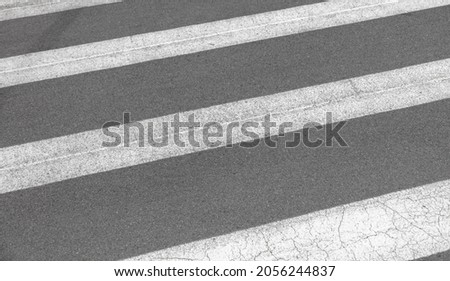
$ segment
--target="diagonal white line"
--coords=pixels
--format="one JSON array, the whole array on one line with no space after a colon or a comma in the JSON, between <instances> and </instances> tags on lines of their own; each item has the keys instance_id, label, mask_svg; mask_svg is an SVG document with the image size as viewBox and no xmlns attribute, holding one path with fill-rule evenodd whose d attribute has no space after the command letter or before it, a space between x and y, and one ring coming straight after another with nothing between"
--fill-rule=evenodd
<instances>
[{"instance_id":1,"label":"diagonal white line","mask_svg":"<svg viewBox=\"0 0 450 281\"><path fill-rule=\"evenodd\" d=\"M228 234L142 255L128 260L302 260L306 261L325 260L335 261L340 260L372 260L411 260L424 257L450 249L450 179L423 186L333 208Z\"/></svg>"},{"instance_id":2,"label":"diagonal white line","mask_svg":"<svg viewBox=\"0 0 450 281\"><path fill-rule=\"evenodd\" d=\"M235 45L325 28L391 16L450 4L450 0L432 0L428 1L414 0L374 0L354 1L334 0L328 2L242 17L162 31L143 34L99 42L0 59L0 87L4 87L83 73L128 65Z\"/></svg>"},{"instance_id":3,"label":"diagonal white line","mask_svg":"<svg viewBox=\"0 0 450 281\"><path fill-rule=\"evenodd\" d=\"M0 21L4 21L9 20L20 18L40 15L59 12L69 10L99 5L117 3L123 0L79 0L75 1L71 0L6 0L6 3L0 3Z\"/></svg>"},{"instance_id":4,"label":"diagonal white line","mask_svg":"<svg viewBox=\"0 0 450 281\"><path fill-rule=\"evenodd\" d=\"M272 121L277 123L292 122L293 126L289 131L300 130L307 122L325 123L326 112L333 112L334 122L408 107L450 98L450 77L448 71L450 67L450 59L340 81L221 105L180 113L180 120L187 120L187 116L194 114L199 123L216 122L221 123L224 127L233 122L243 123L247 121L262 122L265 115L272 114ZM102 148L102 141L111 141L101 130L97 130L0 149L0 194L105 171L126 167L209 149L211 148L202 143L200 147L178 147L173 141L173 130L168 131L170 141L167 147L159 148L147 146L142 148L138 147L138 131L132 131L130 147ZM145 125L151 122L157 124L174 120L172 115L140 121ZM233 131L233 144L249 140L248 138ZM155 125L155 137L162 136L161 126ZM194 131L197 140L202 140L202 130ZM187 130L180 132L180 138L186 142ZM255 130L260 136L264 136L263 128ZM123 126L117 130L123 139ZM278 131L274 130L270 134L277 135ZM223 140L222 147L226 144Z\"/></svg>"},{"instance_id":5,"label":"diagonal white line","mask_svg":"<svg viewBox=\"0 0 450 281\"><path fill-rule=\"evenodd\" d=\"M338 0L326 3L321 3L305 7L303 6L288 9L225 20L209 23L183 27L158 32L154 32L88 44L63 48L55 50L23 55L30 59L37 59L34 61L19 60L21 66L17 66L11 62L8 65L9 59L5 59L5 67L1 69L1 73L5 73L52 65L63 62L70 62L135 51L145 48L181 43L227 34L243 32L249 30L258 30L272 25L287 24L303 19L312 19L318 17L332 15L345 12L359 10L398 2L395 0L382 0L378 1L370 0L368 1L377 3L369 4L363 1L350 2ZM151 38L149 36L158 34L162 35ZM69 49L74 51L67 55ZM41 56L48 54L48 56L43 57Z\"/></svg>"}]
</instances>

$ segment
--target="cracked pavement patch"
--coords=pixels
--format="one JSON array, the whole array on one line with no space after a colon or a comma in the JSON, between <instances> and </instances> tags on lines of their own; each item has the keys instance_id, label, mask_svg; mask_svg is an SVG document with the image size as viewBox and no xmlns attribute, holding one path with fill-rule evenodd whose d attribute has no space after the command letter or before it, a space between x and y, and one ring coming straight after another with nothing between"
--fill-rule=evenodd
<instances>
[{"instance_id":1,"label":"cracked pavement patch","mask_svg":"<svg viewBox=\"0 0 450 281\"><path fill-rule=\"evenodd\" d=\"M450 249L450 180L423 186L317 212L221 236L203 240L131 258L131 260L306 260L310 261L321 260L410 260L417 259Z\"/></svg>"}]
</instances>

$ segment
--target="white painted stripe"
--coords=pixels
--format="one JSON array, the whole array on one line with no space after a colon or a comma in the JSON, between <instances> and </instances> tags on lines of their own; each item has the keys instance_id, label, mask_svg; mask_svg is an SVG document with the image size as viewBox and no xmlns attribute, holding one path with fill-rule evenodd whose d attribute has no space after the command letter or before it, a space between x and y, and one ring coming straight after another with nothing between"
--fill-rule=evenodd
<instances>
[{"instance_id":1,"label":"white painted stripe","mask_svg":"<svg viewBox=\"0 0 450 281\"><path fill-rule=\"evenodd\" d=\"M0 87L4 87L100 70L182 55L288 35L335 26L348 24L406 13L424 9L449 5L450 0L398 0L363 0L359 1L333 0L327 2L271 12L167 30L76 46L0 59Z\"/></svg>"},{"instance_id":2,"label":"white painted stripe","mask_svg":"<svg viewBox=\"0 0 450 281\"><path fill-rule=\"evenodd\" d=\"M53 4L58 2L61 0L0 0L0 8L1 10L27 6L36 5L42 5Z\"/></svg>"},{"instance_id":3,"label":"white painted stripe","mask_svg":"<svg viewBox=\"0 0 450 281\"><path fill-rule=\"evenodd\" d=\"M279 123L292 121L294 126L287 131L300 130L307 122L325 123L326 112L333 112L333 121L345 120L450 98L450 59L360 77L246 100L180 113L180 119L185 121L190 114L195 114L196 120L202 124L215 121L225 125L237 121L241 124L248 121L263 122L265 114L272 114L272 121ZM138 147L137 129L131 137L131 147L105 148L101 146L103 141L111 141L111 139L103 135L100 129L57 138L8 147L0 149L0 194L73 178L187 154L212 148L202 143L200 147L179 147L174 144L172 128L169 132L169 146L162 148L155 148L148 145L142 149ZM141 121L144 126L150 122L160 124L164 121L172 121L174 115L160 117ZM250 140L234 130L233 144ZM162 136L161 126L156 125L155 136ZM195 135L197 140L202 140L202 130L196 130ZM179 137L183 140L187 139L187 130L182 130ZM260 127L256 132L263 137L264 131ZM271 135L277 135L278 131L272 131Z\"/></svg>"},{"instance_id":4,"label":"white painted stripe","mask_svg":"<svg viewBox=\"0 0 450 281\"><path fill-rule=\"evenodd\" d=\"M411 260L424 257L450 249L450 180L447 180L358 202L329 209L221 236L178 246L129 259L132 260L303 260L307 261L370 260Z\"/></svg>"},{"instance_id":5,"label":"white painted stripe","mask_svg":"<svg viewBox=\"0 0 450 281\"><path fill-rule=\"evenodd\" d=\"M41 15L86 7L121 2L121 0L75 0L77 1L69 0L5 0L0 5L0 21L4 21L9 20L20 18Z\"/></svg>"},{"instance_id":6,"label":"white painted stripe","mask_svg":"<svg viewBox=\"0 0 450 281\"><path fill-rule=\"evenodd\" d=\"M26 6L40 4L45 4L49 2L55 2L58 0L40 0L42 1L36 0L10 0L0 0L0 10Z\"/></svg>"}]
</instances>

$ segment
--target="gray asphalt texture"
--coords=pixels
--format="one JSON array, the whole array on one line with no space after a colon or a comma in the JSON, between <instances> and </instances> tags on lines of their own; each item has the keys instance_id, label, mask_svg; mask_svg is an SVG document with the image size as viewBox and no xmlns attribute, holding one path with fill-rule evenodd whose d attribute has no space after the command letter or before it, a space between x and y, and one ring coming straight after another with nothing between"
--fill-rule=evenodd
<instances>
[{"instance_id":1,"label":"gray asphalt texture","mask_svg":"<svg viewBox=\"0 0 450 281\"><path fill-rule=\"evenodd\" d=\"M83 177L39 187L0 195L0 260L115 260L252 227L413 187L448 179L450 169L449 146L450 99L429 104L350 120L341 133L350 146L312 149L301 146L295 149L259 147L254 149L222 148ZM138 120L359 76L442 59L450 58L450 6L393 17L226 48L119 68L0 89L0 147L4 147L98 128L108 120L121 120L122 112L130 111L134 120ZM129 12L136 20L125 17L130 23L102 20L99 13L98 26L90 19L95 11L103 9L119 10L118 15L126 12L116 4L41 17L0 23L0 44L0 56L60 47L84 39L95 41L128 35L135 25L138 33L186 24L183 20L195 22L210 21L205 18L179 16L164 20L138 16L140 11ZM236 13L219 10L214 13L228 17L255 12L250 9L235 9ZM56 29L58 20L70 22L66 28ZM78 38L88 27L93 29L85 39ZM176 9L173 1L164 2ZM30 33L18 34L28 28ZM220 1L208 1L212 6ZM20 28L13 32L14 23ZM449 256L444 253L433 258Z\"/></svg>"},{"instance_id":2,"label":"gray asphalt texture","mask_svg":"<svg viewBox=\"0 0 450 281\"><path fill-rule=\"evenodd\" d=\"M101 128L104 123L113 120L121 121L124 111L130 112L133 120L139 120L226 103L373 73L449 58L450 54L450 6L429 10L382 19L241 45L183 56L149 62L118 68L32 83L0 89L0 129L2 133L0 147L4 147Z\"/></svg>"},{"instance_id":3,"label":"gray asphalt texture","mask_svg":"<svg viewBox=\"0 0 450 281\"><path fill-rule=\"evenodd\" d=\"M243 16L275 10L324 2L320 0L285 0L279 1L265 0L138 0L126 0L121 3L109 4L72 10L51 14L4 21L0 22L0 58L34 52L99 41L190 25Z\"/></svg>"},{"instance_id":4,"label":"gray asphalt texture","mask_svg":"<svg viewBox=\"0 0 450 281\"><path fill-rule=\"evenodd\" d=\"M417 260L420 261L450 261L450 250L448 251L436 254L426 257Z\"/></svg>"},{"instance_id":5,"label":"gray asphalt texture","mask_svg":"<svg viewBox=\"0 0 450 281\"><path fill-rule=\"evenodd\" d=\"M450 164L448 141L450 137L449 119L450 100L349 120L341 133L350 147L340 147L311 149L303 146L291 149L262 146L252 149L239 148L221 148L74 179L1 195L0 200L1 228L0 255L1 259L36 260L111 260L127 258L148 252L244 229L413 187L448 179ZM292 140L292 133L285 137Z\"/></svg>"}]
</instances>

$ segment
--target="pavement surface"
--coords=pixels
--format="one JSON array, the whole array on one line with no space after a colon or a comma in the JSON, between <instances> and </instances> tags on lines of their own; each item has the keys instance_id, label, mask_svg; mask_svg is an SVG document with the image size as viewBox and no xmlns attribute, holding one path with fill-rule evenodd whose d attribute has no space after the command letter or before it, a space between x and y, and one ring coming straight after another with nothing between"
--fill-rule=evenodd
<instances>
[{"instance_id":1,"label":"pavement surface","mask_svg":"<svg viewBox=\"0 0 450 281\"><path fill-rule=\"evenodd\" d=\"M114 260L125 259L184 244L228 234L380 196L450 179L450 92L447 99L348 120L341 132L349 147L332 146L313 149L302 146L285 149L284 142L293 138L293 132L275 138L279 140L278 148L263 146L247 149L234 145L122 168L12 192L0 193L0 260ZM132 120L140 120L254 98L450 58L450 2L448 6L244 44L88 73L0 88L0 149L102 128L105 122L122 119L123 111L131 112ZM304 5L313 5L324 1L233 1L139 1L135 0L0 22L0 58L4 58L155 31ZM449 251L418 259L421 260L450 260ZM442 224L449 225L450 219L446 216ZM447 232L441 235L448 241Z\"/></svg>"},{"instance_id":2,"label":"pavement surface","mask_svg":"<svg viewBox=\"0 0 450 281\"><path fill-rule=\"evenodd\" d=\"M447 179L450 166L446 145L450 132L447 123L450 101L447 101L351 120L347 124L342 134L349 144L348 148L337 147L312 149L304 147L285 149L282 145L277 149L262 146L254 149L234 148L222 148L75 179L2 195L0 199L1 212L4 216L3 235L9 246L5 249L11 259L59 259L121 259L168 247L214 236L353 202L408 188Z\"/></svg>"},{"instance_id":3,"label":"pavement surface","mask_svg":"<svg viewBox=\"0 0 450 281\"><path fill-rule=\"evenodd\" d=\"M450 35L448 31L450 7L443 7L409 14L268 40L128 66L0 89L1 119L0 129L3 133L0 147L4 147L86 131L99 128L106 122L113 120L122 120L123 112L129 111L134 121L251 98L263 96L285 91L399 68L444 59L450 57Z\"/></svg>"},{"instance_id":4,"label":"pavement surface","mask_svg":"<svg viewBox=\"0 0 450 281\"><path fill-rule=\"evenodd\" d=\"M440 253L420 259L418 260L425 261L450 261L450 251L446 251L448 252L444 252Z\"/></svg>"},{"instance_id":5,"label":"pavement surface","mask_svg":"<svg viewBox=\"0 0 450 281\"><path fill-rule=\"evenodd\" d=\"M324 2L320 0L290 0L282 1L260 0L229 0L225 1L219 0L163 0L133 0L124 2L85 8L38 16L16 19L2 22L0 26L0 58L88 43L155 31L164 30L179 27L265 12L298 6Z\"/></svg>"}]
</instances>

